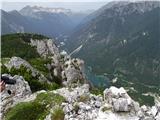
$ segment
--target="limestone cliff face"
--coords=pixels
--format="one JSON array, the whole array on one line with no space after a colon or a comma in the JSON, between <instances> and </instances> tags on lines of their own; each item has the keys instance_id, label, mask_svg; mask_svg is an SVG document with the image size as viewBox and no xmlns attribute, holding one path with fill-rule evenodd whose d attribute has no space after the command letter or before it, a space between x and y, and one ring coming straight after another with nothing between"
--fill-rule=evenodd
<instances>
[{"instance_id":1,"label":"limestone cliff face","mask_svg":"<svg viewBox=\"0 0 160 120\"><path fill-rule=\"evenodd\" d=\"M39 40L35 40L31 39L30 42L31 46L35 46L37 51L40 55L41 56L45 58L49 56L52 58L52 62L51 67L54 67L54 71L53 71L55 76L60 76L60 72L59 74L61 66L60 63L60 53L56 45L55 44L53 39L47 39Z\"/></svg>"},{"instance_id":2,"label":"limestone cliff face","mask_svg":"<svg viewBox=\"0 0 160 120\"><path fill-rule=\"evenodd\" d=\"M29 43L33 46L36 46L37 50L38 53L42 56L47 57L45 56L50 55L54 56L55 55L58 59L60 56L59 51L57 47L54 43L53 41L55 40L51 39L46 39L40 40L36 39L38 40L33 39L35 40L31 39L30 42L32 43Z\"/></svg>"},{"instance_id":3,"label":"limestone cliff face","mask_svg":"<svg viewBox=\"0 0 160 120\"><path fill-rule=\"evenodd\" d=\"M73 58L73 59L69 57L70 58L65 59L64 61L62 74L64 82L63 83L67 85L73 85L73 83L78 83L76 82L80 83L84 83L86 82L84 72L84 61L76 58Z\"/></svg>"},{"instance_id":4,"label":"limestone cliff face","mask_svg":"<svg viewBox=\"0 0 160 120\"><path fill-rule=\"evenodd\" d=\"M50 81L56 77L62 80L63 85L69 85L69 84L74 82L75 83L79 82L80 83L84 83L85 79L83 72L84 61L76 58L72 59L69 55L66 54L64 55L61 53L56 45L55 46L54 39L40 39L42 40L37 39L33 39L31 38L29 42L29 45L36 48L37 49L35 49L42 58L43 59L49 59L52 61L44 65L45 66L47 67ZM38 76L39 81L45 81L49 82L45 75L40 71L39 70L34 68L29 62L17 56L13 56L9 61L4 64L8 69L11 69L13 67L17 69L19 69L22 65L27 68L27 69L32 71L32 76Z\"/></svg>"},{"instance_id":5,"label":"limestone cliff face","mask_svg":"<svg viewBox=\"0 0 160 120\"><path fill-rule=\"evenodd\" d=\"M80 82L84 81L85 77L84 78L83 71L84 61L76 58L72 59L69 55L65 54L66 55L61 54L59 50L55 44L53 39L33 40L31 38L30 42L31 46L35 46L37 51L42 57L47 58L45 57L50 57L52 59L52 63L48 66L51 68L52 68L54 75L59 77L63 80L63 84L66 85L67 85L74 82L76 83L78 80Z\"/></svg>"}]
</instances>

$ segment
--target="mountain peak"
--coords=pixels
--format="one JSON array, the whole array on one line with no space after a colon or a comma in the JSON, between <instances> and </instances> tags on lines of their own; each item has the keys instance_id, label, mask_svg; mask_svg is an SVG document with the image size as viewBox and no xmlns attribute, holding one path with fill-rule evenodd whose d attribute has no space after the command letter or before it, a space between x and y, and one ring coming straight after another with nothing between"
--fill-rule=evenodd
<instances>
[{"instance_id":1,"label":"mountain peak","mask_svg":"<svg viewBox=\"0 0 160 120\"><path fill-rule=\"evenodd\" d=\"M31 12L35 13L40 12L56 13L62 13L66 14L71 13L71 10L70 9L60 8L51 8L47 7L35 6L31 6L27 5L27 6L21 9L20 12L23 13Z\"/></svg>"},{"instance_id":2,"label":"mountain peak","mask_svg":"<svg viewBox=\"0 0 160 120\"><path fill-rule=\"evenodd\" d=\"M7 12L13 15L20 15L20 13L16 10L12 10L14 11Z\"/></svg>"},{"instance_id":3,"label":"mountain peak","mask_svg":"<svg viewBox=\"0 0 160 120\"><path fill-rule=\"evenodd\" d=\"M150 11L155 8L160 7L160 2L158 1L137 1L139 2L135 1L131 2L125 2L121 1L119 2L115 3L117 2L115 2L112 7L113 9L120 13L128 12L127 13L129 14L134 12L143 13L149 11Z\"/></svg>"}]
</instances>

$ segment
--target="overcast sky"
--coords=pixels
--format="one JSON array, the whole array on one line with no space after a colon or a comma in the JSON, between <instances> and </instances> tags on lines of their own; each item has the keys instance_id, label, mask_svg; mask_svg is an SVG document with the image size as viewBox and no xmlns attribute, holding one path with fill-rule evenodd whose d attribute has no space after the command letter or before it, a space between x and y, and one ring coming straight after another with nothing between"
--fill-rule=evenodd
<instances>
[{"instance_id":1,"label":"overcast sky","mask_svg":"<svg viewBox=\"0 0 160 120\"><path fill-rule=\"evenodd\" d=\"M106 4L106 2L22 2L24 3L20 2L3 2L2 5L2 9L6 11L17 10L19 10L27 5L33 6L38 5L36 6L48 7L55 8L59 7L66 8L70 9L74 11L81 11L97 9Z\"/></svg>"},{"instance_id":2,"label":"overcast sky","mask_svg":"<svg viewBox=\"0 0 160 120\"><path fill-rule=\"evenodd\" d=\"M82 11L91 10L95 10L101 7L111 1L114 1L112 0L0 0L2 2L1 7L1 9L6 10L4 11L19 10L27 5L33 6L37 5L38 6L55 8L59 7L66 8L70 9L74 11ZM129 0L132 1L138 1L136 0ZM119 1L121 0L117 0L115 1Z\"/></svg>"}]
</instances>

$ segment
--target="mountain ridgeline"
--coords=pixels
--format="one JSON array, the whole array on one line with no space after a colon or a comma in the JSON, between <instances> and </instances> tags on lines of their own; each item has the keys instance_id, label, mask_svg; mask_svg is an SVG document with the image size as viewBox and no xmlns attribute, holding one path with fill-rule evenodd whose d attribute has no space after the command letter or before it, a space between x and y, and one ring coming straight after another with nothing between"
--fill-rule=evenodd
<instances>
[{"instance_id":1,"label":"mountain ridgeline","mask_svg":"<svg viewBox=\"0 0 160 120\"><path fill-rule=\"evenodd\" d=\"M1 10L1 14L2 14L1 18L2 26L2 34L15 33L22 33L26 32L33 33L37 33L49 36L50 37L56 37L68 35L73 29L88 13L87 14L83 13L73 12L69 9L59 8L47 8L36 6L30 7L32 6L27 6L18 11L15 10L7 12L3 10Z\"/></svg>"},{"instance_id":2,"label":"mountain ridgeline","mask_svg":"<svg viewBox=\"0 0 160 120\"><path fill-rule=\"evenodd\" d=\"M84 76L82 70L83 65L83 61L77 58L71 59L67 54L63 55L59 50L54 42L55 40L42 35L37 34L21 33L17 33L15 34L10 34L4 35L3 34L1 44L2 42L2 55L1 53L2 58L1 73L3 74L20 75L24 77L31 87L31 89L33 92L44 89L45 90L53 89L62 86L66 86L64 85L70 84L71 81L75 83L77 83L80 79L82 84L84 79L85 82ZM68 84L67 81L67 77L68 79Z\"/></svg>"},{"instance_id":3,"label":"mountain ridgeline","mask_svg":"<svg viewBox=\"0 0 160 120\"><path fill-rule=\"evenodd\" d=\"M83 23L83 25L77 28L75 32L71 35L69 41L67 41L67 48L71 51L76 50L74 49L79 48L73 55L81 58L85 61L87 65L93 68L94 73L99 74L104 74L111 79L116 78L116 82L114 82L114 85L121 86L132 87L141 94L151 92L158 92L160 88L160 2L156 1L147 1L145 2L115 2L108 4L88 17L87 21ZM153 88L155 90L150 90Z\"/></svg>"}]
</instances>

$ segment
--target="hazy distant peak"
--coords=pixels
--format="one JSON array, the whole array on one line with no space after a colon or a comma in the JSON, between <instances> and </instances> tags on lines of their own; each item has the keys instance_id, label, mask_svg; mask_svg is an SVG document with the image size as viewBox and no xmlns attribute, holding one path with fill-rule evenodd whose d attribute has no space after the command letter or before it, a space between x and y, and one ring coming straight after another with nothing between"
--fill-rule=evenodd
<instances>
[{"instance_id":1,"label":"hazy distant peak","mask_svg":"<svg viewBox=\"0 0 160 120\"><path fill-rule=\"evenodd\" d=\"M9 12L7 12L13 15L21 15L17 10L13 10Z\"/></svg>"},{"instance_id":2,"label":"hazy distant peak","mask_svg":"<svg viewBox=\"0 0 160 120\"><path fill-rule=\"evenodd\" d=\"M70 9L60 8L52 8L37 6L29 6L29 5L25 7L20 10L21 13L34 12L34 13L39 12L43 12L56 13L63 13L67 14L71 12L71 10Z\"/></svg>"},{"instance_id":3,"label":"hazy distant peak","mask_svg":"<svg viewBox=\"0 0 160 120\"><path fill-rule=\"evenodd\" d=\"M0 9L1 16L4 12L5 13L6 12L2 9Z\"/></svg>"}]
</instances>

